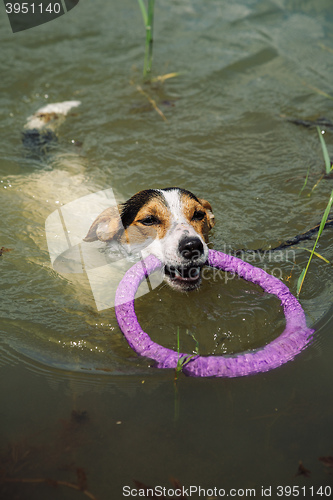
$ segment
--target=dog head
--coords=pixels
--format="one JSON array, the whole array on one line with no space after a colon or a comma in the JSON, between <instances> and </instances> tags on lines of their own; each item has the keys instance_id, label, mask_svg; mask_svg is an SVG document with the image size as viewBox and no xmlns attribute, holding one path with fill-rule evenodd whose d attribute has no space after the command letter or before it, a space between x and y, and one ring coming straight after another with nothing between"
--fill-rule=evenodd
<instances>
[{"instance_id":1,"label":"dog head","mask_svg":"<svg viewBox=\"0 0 333 500\"><path fill-rule=\"evenodd\" d=\"M89 242L99 240L108 243L116 241L130 251L138 251L149 245L149 249L164 265L165 279L173 287L183 291L195 290L201 284L201 270L208 257L208 233L215 223L211 205L205 200L198 198L189 191L178 188L167 188L165 189L150 189L138 192L123 204L107 209L99 215L90 228L84 241Z\"/></svg>"}]
</instances>

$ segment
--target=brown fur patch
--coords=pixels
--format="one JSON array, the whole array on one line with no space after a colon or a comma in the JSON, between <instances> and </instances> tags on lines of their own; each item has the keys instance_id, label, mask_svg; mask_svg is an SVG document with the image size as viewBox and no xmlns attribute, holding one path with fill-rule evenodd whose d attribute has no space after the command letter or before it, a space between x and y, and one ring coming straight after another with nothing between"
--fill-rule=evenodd
<instances>
[{"instance_id":1,"label":"brown fur patch","mask_svg":"<svg viewBox=\"0 0 333 500\"><path fill-rule=\"evenodd\" d=\"M198 202L194 199L188 195L182 193L181 198L182 206L184 214L188 221L193 227L196 231L196 232L202 236L205 242L208 242L208 234L210 229L214 226L215 222L214 216L212 212L212 208L208 201L202 199L198 199ZM202 220L193 220L194 212L203 212L206 214Z\"/></svg>"},{"instance_id":2,"label":"brown fur patch","mask_svg":"<svg viewBox=\"0 0 333 500\"><path fill-rule=\"evenodd\" d=\"M201 204L205 209L208 217L209 227L210 230L215 224L215 217L213 213L211 204L206 200L201 198L198 198L198 199Z\"/></svg>"},{"instance_id":3,"label":"brown fur patch","mask_svg":"<svg viewBox=\"0 0 333 500\"><path fill-rule=\"evenodd\" d=\"M36 114L37 117L44 121L44 123L48 123L52 120L56 120L60 117L59 116L57 113L53 112L49 113L40 113Z\"/></svg>"},{"instance_id":4,"label":"brown fur patch","mask_svg":"<svg viewBox=\"0 0 333 500\"><path fill-rule=\"evenodd\" d=\"M158 198L154 198L140 209L132 225L140 229L143 233L148 230L155 230L155 235L158 239L162 239L166 234L169 228L171 223L170 218L170 213L168 209L164 203ZM139 222L149 216L150 216L154 216L159 220L159 224L151 226L145 226Z\"/></svg>"},{"instance_id":5,"label":"brown fur patch","mask_svg":"<svg viewBox=\"0 0 333 500\"><path fill-rule=\"evenodd\" d=\"M120 216L119 212L120 208L118 207L110 207L103 211L95 220L91 226L86 237L85 237L83 241L88 242L92 242L97 240L106 241L110 240L115 237L118 232L122 229L122 225Z\"/></svg>"}]
</instances>

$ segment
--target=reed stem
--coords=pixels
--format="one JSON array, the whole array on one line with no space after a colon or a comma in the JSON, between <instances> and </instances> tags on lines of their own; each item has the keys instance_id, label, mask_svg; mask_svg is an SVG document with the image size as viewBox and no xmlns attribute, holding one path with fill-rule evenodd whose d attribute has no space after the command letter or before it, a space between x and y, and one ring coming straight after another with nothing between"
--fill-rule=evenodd
<instances>
[{"instance_id":1,"label":"reed stem","mask_svg":"<svg viewBox=\"0 0 333 500\"><path fill-rule=\"evenodd\" d=\"M148 5L147 10L143 0L138 0L143 19L145 26L146 31L145 50L144 63L143 76L145 80L151 72L152 63L153 55L153 30L154 14L154 10L155 0L148 0Z\"/></svg>"}]
</instances>

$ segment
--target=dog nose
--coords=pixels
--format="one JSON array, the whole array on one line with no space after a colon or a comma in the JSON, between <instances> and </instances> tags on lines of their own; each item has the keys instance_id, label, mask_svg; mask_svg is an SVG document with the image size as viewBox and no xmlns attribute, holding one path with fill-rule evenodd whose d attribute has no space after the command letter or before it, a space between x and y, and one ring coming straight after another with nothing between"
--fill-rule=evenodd
<instances>
[{"instance_id":1,"label":"dog nose","mask_svg":"<svg viewBox=\"0 0 333 500\"><path fill-rule=\"evenodd\" d=\"M203 253L203 245L200 239L198 238L189 237L182 239L179 244L179 251L182 257L189 260L194 260L199 258Z\"/></svg>"}]
</instances>

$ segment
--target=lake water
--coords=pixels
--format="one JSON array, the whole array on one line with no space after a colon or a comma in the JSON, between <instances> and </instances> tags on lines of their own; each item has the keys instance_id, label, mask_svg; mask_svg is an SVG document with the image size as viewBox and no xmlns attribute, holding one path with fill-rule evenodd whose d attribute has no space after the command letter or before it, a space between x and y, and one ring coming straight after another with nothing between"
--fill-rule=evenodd
<instances>
[{"instance_id":1,"label":"lake water","mask_svg":"<svg viewBox=\"0 0 333 500\"><path fill-rule=\"evenodd\" d=\"M1 205L0 246L10 250L0 257L1 277L0 376L0 469L7 479L0 486L4 498L76 498L81 494L67 484L76 482L98 499L123 498L123 486L136 487L134 479L148 486L174 487L173 476L181 485L240 490L235 498L245 497L241 490L254 487L257 499L263 497L261 487L272 487L272 498L282 497L276 487L298 486L301 498L315 497L318 488L332 485L332 475L318 457L333 456L332 354L333 350L332 265L314 257L299 297L309 325L317 330L312 344L293 361L265 374L233 379L195 379L179 374L176 384L174 370L158 370L131 350L118 327L113 307L98 309L87 273L58 272L51 264L45 222L60 207L108 189L120 203L141 189L180 186L211 202L217 222L210 235L210 247L227 253L237 249L268 249L319 224L333 187L332 179L324 179L310 192L322 175L324 163L316 127L296 126L291 120L332 120L333 8L331 0L272 0L155 2L153 77L178 72L163 83L142 83L145 32L137 1L83 1L65 15L39 27L13 34L3 6L0 22L0 144L0 201ZM176 350L178 331L181 351L193 352L198 343L200 354L232 354L266 345L284 330L284 316L279 301L248 282L208 272L199 291L179 295L163 284L135 300L138 320L154 341ZM80 100L57 132L58 141L42 156L22 145L22 131L28 117L47 103ZM285 251L259 257L250 262L283 280L295 295L298 278L310 255L314 239ZM317 251L332 263L333 259L333 232L328 228L321 236ZM64 481L55 489L44 482L26 482L28 478ZM332 129L326 126L324 137L330 153L333 147ZM297 475L300 460L309 473ZM165 118L152 107L152 99ZM308 170L308 183L300 194ZM18 483L9 482L9 478L23 479ZM208 490L201 497L214 497Z\"/></svg>"}]
</instances>

